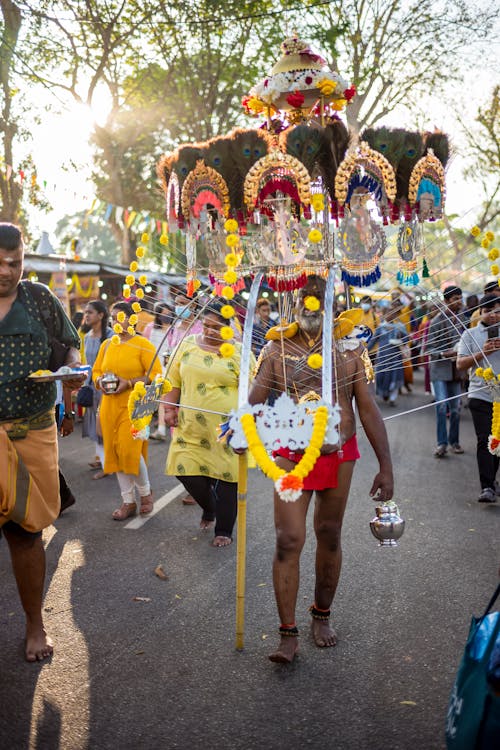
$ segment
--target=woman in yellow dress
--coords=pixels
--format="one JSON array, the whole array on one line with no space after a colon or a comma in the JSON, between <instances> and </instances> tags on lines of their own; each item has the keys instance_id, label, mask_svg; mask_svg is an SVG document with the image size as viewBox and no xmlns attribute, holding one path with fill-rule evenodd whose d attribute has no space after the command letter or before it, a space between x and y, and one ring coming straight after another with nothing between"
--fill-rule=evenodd
<instances>
[{"instance_id":1,"label":"woman in yellow dress","mask_svg":"<svg viewBox=\"0 0 500 750\"><path fill-rule=\"evenodd\" d=\"M200 526L205 530L215 525L215 536L212 546L221 547L230 545L237 512L237 491L238 457L226 443L217 441L218 428L232 409L237 408L241 350L241 344L234 342L234 354L224 358L218 350L223 342L220 331L227 323L220 313L221 307L220 303L211 303L204 311L202 321L202 332L185 338L179 347L166 376L174 388L165 398L171 405L166 405L165 416L166 423L174 428L167 460L166 474L175 475L203 510Z\"/></svg>"},{"instance_id":2,"label":"woman in yellow dress","mask_svg":"<svg viewBox=\"0 0 500 750\"><path fill-rule=\"evenodd\" d=\"M119 343L115 344L111 338L101 345L93 367L92 375L95 386L103 392L100 410L100 418L104 447L104 470L106 474L116 473L120 487L122 499L122 506L113 512L113 519L122 521L136 513L136 486L140 497L140 514L150 513L153 508L153 502L147 467L147 441L132 438L131 424L128 412L128 400L130 393L136 382L141 381L149 384L157 375L161 375L161 365L157 358L148 372L156 352L154 345L144 337L137 334L128 332L129 320L133 313L131 305L126 302L118 302L111 309L111 318L114 326L119 323L123 331L118 333ZM117 377L117 387L112 393L106 392L103 387L103 375L113 372Z\"/></svg>"}]
</instances>

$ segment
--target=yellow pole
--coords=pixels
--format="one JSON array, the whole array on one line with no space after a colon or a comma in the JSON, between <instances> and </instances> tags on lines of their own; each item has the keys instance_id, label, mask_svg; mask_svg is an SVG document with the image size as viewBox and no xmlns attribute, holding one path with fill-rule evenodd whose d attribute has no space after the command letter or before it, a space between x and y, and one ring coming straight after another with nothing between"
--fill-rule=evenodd
<instances>
[{"instance_id":1,"label":"yellow pole","mask_svg":"<svg viewBox=\"0 0 500 750\"><path fill-rule=\"evenodd\" d=\"M237 527L237 557L236 580L236 650L243 650L244 644L244 618L245 596L245 574L246 552L246 515L247 507L246 503L247 491L247 451L239 455L238 470L238 504Z\"/></svg>"}]
</instances>

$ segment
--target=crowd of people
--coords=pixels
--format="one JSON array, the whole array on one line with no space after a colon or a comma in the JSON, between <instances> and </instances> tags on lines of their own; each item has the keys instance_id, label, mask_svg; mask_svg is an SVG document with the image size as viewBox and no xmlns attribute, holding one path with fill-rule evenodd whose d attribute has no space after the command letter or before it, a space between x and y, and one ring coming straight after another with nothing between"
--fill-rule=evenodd
<instances>
[{"instance_id":1,"label":"crowd of people","mask_svg":"<svg viewBox=\"0 0 500 750\"><path fill-rule=\"evenodd\" d=\"M218 428L225 415L237 407L242 351L240 342L245 309L234 304L240 315L228 322L220 304L206 295L191 300L179 289L170 300L157 302L149 324L139 331L130 324L134 312L129 300L118 300L108 309L101 299L88 301L76 330L56 298L43 287L54 321L55 338L65 347L65 362L73 367L85 360L92 372L63 383L61 392L62 414L57 425L54 416L55 384L33 382L27 377L32 370L48 368L53 339L45 317L40 314L31 283L22 281L23 242L16 226L4 224L0 226L0 345L2 357L0 400L1 482L15 471L25 490L15 493L2 484L0 528L8 542L26 620L26 658L32 662L52 654L52 645L44 629L41 612L45 563L41 533L74 499L65 503L58 468L57 431L62 437L73 432L72 396L82 408L82 436L93 442L95 479L115 473L122 502L110 515L117 521L153 512L154 504L147 464L148 440L133 438L127 400L136 383L150 384L157 375L167 375L174 389L160 402L151 439L168 442L165 473L175 476L189 493L184 501L201 506L200 528L213 530L213 547L228 547L232 542L237 510L237 456L229 443L218 440ZM496 476L499 460L487 450L494 397L473 372L485 360L497 373L500 369L500 288L489 283L482 298L464 306L461 288L450 285L431 301L416 300L399 288L377 301L366 295L360 299L359 341L351 348L339 350L332 386L332 399L342 406L338 442L323 447L296 503L284 503L274 490L276 542L273 576L280 623L278 648L269 657L274 661L290 663L299 649L295 613L301 551L305 540L306 516L313 493L317 493L314 527L317 542L315 595L310 610L314 642L320 647L335 646L336 636L329 617L341 569L341 528L354 465L358 458L354 404L379 464L370 494L388 502L393 492L391 459L381 408L395 407L401 395L412 393L414 368L424 369L424 388L435 400L437 441L434 456L445 459L447 452L464 453L459 441L460 409L469 406L477 437L477 457L481 502L496 502L498 490ZM257 302L252 338L250 404L270 402L285 391L296 401L319 399L322 392L321 371L306 366L310 355L321 352L325 283L321 277L310 276L285 320L282 309L273 309L273 297L264 294ZM288 472L299 463L304 453L284 448L275 453L276 465ZM230 326L234 342L230 356L220 357L221 329ZM366 379L368 357L374 365L375 386ZM120 346L112 345L113 328ZM287 329L284 335L269 334ZM335 315L342 310L338 300Z\"/></svg>"}]
</instances>

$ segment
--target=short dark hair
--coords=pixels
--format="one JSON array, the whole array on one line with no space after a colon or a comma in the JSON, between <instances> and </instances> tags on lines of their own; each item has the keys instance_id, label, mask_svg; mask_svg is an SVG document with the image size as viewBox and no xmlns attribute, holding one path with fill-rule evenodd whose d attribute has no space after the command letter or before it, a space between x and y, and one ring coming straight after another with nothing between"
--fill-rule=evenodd
<instances>
[{"instance_id":1,"label":"short dark hair","mask_svg":"<svg viewBox=\"0 0 500 750\"><path fill-rule=\"evenodd\" d=\"M498 292L500 287L497 280L494 280L487 282L484 287L484 294L487 295L491 295L492 292Z\"/></svg>"},{"instance_id":2,"label":"short dark hair","mask_svg":"<svg viewBox=\"0 0 500 750\"><path fill-rule=\"evenodd\" d=\"M445 300L449 300L452 296L460 295L461 297L462 293L462 289L457 286L452 285L447 287L443 290L443 296Z\"/></svg>"},{"instance_id":3,"label":"short dark hair","mask_svg":"<svg viewBox=\"0 0 500 750\"><path fill-rule=\"evenodd\" d=\"M360 303L372 303L372 300L370 296L368 295L366 295L361 298Z\"/></svg>"},{"instance_id":4,"label":"short dark hair","mask_svg":"<svg viewBox=\"0 0 500 750\"><path fill-rule=\"evenodd\" d=\"M19 249L23 244L23 240L21 231L19 227L11 223L1 222L0 225L0 247L5 250L12 251Z\"/></svg>"},{"instance_id":5,"label":"short dark hair","mask_svg":"<svg viewBox=\"0 0 500 750\"><path fill-rule=\"evenodd\" d=\"M484 295L479 302L479 310L486 309L491 309L497 305L500 305L500 299L497 295Z\"/></svg>"}]
</instances>

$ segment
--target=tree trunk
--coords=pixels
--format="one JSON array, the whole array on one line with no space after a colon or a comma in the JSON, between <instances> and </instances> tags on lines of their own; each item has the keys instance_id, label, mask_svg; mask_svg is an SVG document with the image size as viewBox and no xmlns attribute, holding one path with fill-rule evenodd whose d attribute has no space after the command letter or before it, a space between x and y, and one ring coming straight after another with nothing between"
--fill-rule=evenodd
<instances>
[{"instance_id":1,"label":"tree trunk","mask_svg":"<svg viewBox=\"0 0 500 750\"><path fill-rule=\"evenodd\" d=\"M0 125L0 131L2 135L4 168L5 172L0 170L0 192L2 203L0 217L2 221L17 223L19 216L19 209L22 192L22 186L14 181L16 173L13 167L13 143L17 130L17 125L11 114L11 94L10 77L12 62L21 26L21 11L11 0L0 0L0 5L4 22L3 31L0 44L0 82L3 98Z\"/></svg>"}]
</instances>

